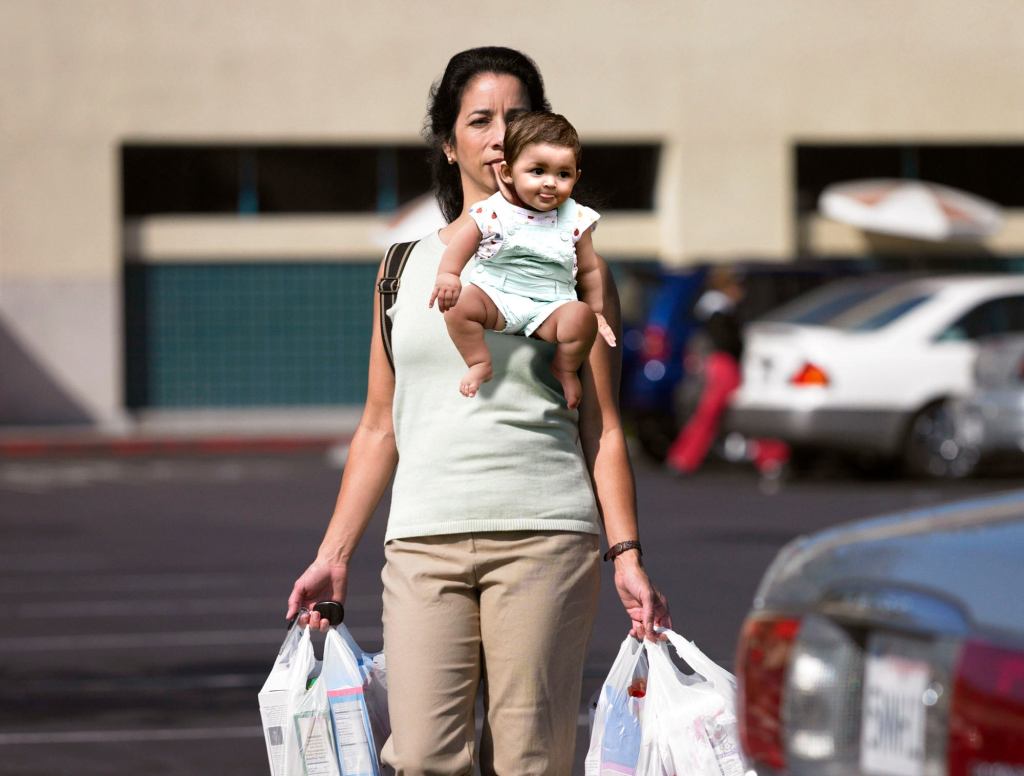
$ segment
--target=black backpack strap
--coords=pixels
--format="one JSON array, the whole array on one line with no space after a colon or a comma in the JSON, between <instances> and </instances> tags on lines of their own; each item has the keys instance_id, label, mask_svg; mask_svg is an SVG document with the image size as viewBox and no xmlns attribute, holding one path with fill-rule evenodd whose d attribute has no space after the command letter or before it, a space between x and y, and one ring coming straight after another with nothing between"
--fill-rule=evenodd
<instances>
[{"instance_id":1,"label":"black backpack strap","mask_svg":"<svg viewBox=\"0 0 1024 776\"><path fill-rule=\"evenodd\" d=\"M380 323L381 335L386 355L392 370L394 373L394 363L391 338L392 330L392 322L387 313L395 301L400 285L401 276L409 257L418 241L399 243L391 245L386 253L382 275L377 284L380 301Z\"/></svg>"}]
</instances>

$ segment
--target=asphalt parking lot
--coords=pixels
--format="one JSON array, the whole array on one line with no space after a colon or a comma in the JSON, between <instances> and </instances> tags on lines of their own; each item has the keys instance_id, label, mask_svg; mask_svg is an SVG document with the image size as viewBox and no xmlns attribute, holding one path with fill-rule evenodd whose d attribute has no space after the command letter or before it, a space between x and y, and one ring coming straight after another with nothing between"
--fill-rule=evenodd
<instances>
[{"instance_id":1,"label":"asphalt parking lot","mask_svg":"<svg viewBox=\"0 0 1024 776\"><path fill-rule=\"evenodd\" d=\"M312 557L335 497L339 464L321 455L293 454L273 456L11 460L0 467L0 774L255 774L267 772L255 695L284 635L284 605L294 577ZM656 582L669 596L676 628L729 668L736 634L761 573L783 543L803 532L855 518L1019 487L1024 481L1006 478L942 484L893 480L877 481L821 476L787 483L774 495L765 495L751 471L719 467L682 482L640 462L637 471L646 562ZM380 649L380 571L385 503L367 533L353 572L346 622L365 649ZM587 735L586 700L599 686L624 635L627 623L606 575L598 620L587 664L577 752L579 774Z\"/></svg>"}]
</instances>

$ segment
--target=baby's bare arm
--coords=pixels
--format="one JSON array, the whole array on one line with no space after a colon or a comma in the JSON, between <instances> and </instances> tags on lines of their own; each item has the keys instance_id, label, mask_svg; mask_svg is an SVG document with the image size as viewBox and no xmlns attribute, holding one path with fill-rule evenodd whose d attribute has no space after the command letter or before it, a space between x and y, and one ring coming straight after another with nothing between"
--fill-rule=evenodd
<instances>
[{"instance_id":1,"label":"baby's bare arm","mask_svg":"<svg viewBox=\"0 0 1024 776\"><path fill-rule=\"evenodd\" d=\"M614 347L616 343L614 331L608 324L603 314L605 291L599 260L594 248L592 238L592 229L587 229L576 244L577 262L577 284L580 299L585 302L596 315L599 333L610 346Z\"/></svg>"},{"instance_id":2,"label":"baby's bare arm","mask_svg":"<svg viewBox=\"0 0 1024 776\"><path fill-rule=\"evenodd\" d=\"M443 253L432 294L427 306L432 308L436 299L440 311L445 312L456 304L461 292L461 273L478 248L482 235L476 223L471 220L457 230Z\"/></svg>"},{"instance_id":3,"label":"baby's bare arm","mask_svg":"<svg viewBox=\"0 0 1024 776\"><path fill-rule=\"evenodd\" d=\"M482 237L480 230L476 223L471 220L456 231L443 254L439 268L439 274L447 272L459 276L478 248Z\"/></svg>"}]
</instances>

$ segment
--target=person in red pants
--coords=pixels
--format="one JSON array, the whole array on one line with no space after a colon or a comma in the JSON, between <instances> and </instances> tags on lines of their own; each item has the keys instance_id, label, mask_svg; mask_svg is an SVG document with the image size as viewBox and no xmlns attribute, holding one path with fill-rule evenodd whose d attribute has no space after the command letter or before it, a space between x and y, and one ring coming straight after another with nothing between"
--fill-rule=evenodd
<instances>
[{"instance_id":1,"label":"person in red pants","mask_svg":"<svg viewBox=\"0 0 1024 776\"><path fill-rule=\"evenodd\" d=\"M710 351L704 362L705 384L696 410L670 447L666 462L669 468L682 475L692 474L700 467L716 437L721 420L731 395L741 384L740 358L742 354L742 335L735 308L745 295L741 277L730 268L720 267L711 270L706 284L707 289L698 300L694 310L695 317L702 322Z\"/></svg>"}]
</instances>

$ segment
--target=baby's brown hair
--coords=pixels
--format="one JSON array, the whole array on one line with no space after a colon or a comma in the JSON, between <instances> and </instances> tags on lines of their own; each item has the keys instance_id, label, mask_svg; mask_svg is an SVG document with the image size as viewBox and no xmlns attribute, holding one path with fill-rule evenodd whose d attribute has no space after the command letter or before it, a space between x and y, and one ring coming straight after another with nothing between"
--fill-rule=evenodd
<instances>
[{"instance_id":1,"label":"baby's brown hair","mask_svg":"<svg viewBox=\"0 0 1024 776\"><path fill-rule=\"evenodd\" d=\"M511 119L507 125L504 140L504 152L505 162L511 167L522 152L529 144L542 143L569 148L573 151L576 162L576 168L580 167L582 151L577 132L570 122L562 115L546 111L534 111L520 114Z\"/></svg>"}]
</instances>

